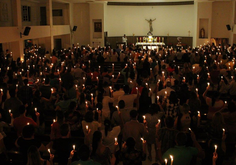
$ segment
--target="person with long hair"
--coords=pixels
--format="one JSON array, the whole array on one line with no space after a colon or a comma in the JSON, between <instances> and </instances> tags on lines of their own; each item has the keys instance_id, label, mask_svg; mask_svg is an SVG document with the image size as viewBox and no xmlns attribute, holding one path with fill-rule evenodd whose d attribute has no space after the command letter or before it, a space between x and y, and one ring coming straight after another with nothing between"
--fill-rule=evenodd
<instances>
[{"instance_id":1,"label":"person with long hair","mask_svg":"<svg viewBox=\"0 0 236 165\"><path fill-rule=\"evenodd\" d=\"M220 95L218 91L214 91L212 95L212 97L207 97L206 95L208 91L209 87L210 86L208 86L203 94L203 98L205 99L207 106L208 104L208 110L207 117L210 121L211 120L214 114L215 113L223 109L225 105L223 101L223 100L220 99Z\"/></svg>"},{"instance_id":2,"label":"person with long hair","mask_svg":"<svg viewBox=\"0 0 236 165\"><path fill-rule=\"evenodd\" d=\"M110 149L102 143L102 133L99 131L95 131L93 134L92 147L91 158L95 161L101 163L103 165L114 165L115 163L115 158L114 154L112 154Z\"/></svg>"},{"instance_id":3,"label":"person with long hair","mask_svg":"<svg viewBox=\"0 0 236 165\"><path fill-rule=\"evenodd\" d=\"M166 113L165 111L166 117L169 116L174 118L175 119L179 113L179 110L180 102L176 94L176 92L172 91L171 90L169 98L167 98L166 103Z\"/></svg>"},{"instance_id":4,"label":"person with long hair","mask_svg":"<svg viewBox=\"0 0 236 165\"><path fill-rule=\"evenodd\" d=\"M50 153L50 158L49 160L45 160L41 158L38 148L36 146L32 145L28 150L27 155L27 164L25 165L53 165L53 163L54 155Z\"/></svg>"},{"instance_id":5,"label":"person with long hair","mask_svg":"<svg viewBox=\"0 0 236 165\"><path fill-rule=\"evenodd\" d=\"M148 88L144 87L142 91L140 98L139 96L138 109L139 115L143 115L148 111L146 110L150 107L148 106L151 105L152 101L151 102L151 97L149 96L149 92Z\"/></svg>"},{"instance_id":6,"label":"person with long hair","mask_svg":"<svg viewBox=\"0 0 236 165\"><path fill-rule=\"evenodd\" d=\"M155 141L155 135L154 137L156 130L156 126L159 121L161 121L161 120L164 115L164 113L162 112L160 112L160 108L159 105L155 104L151 104L151 105L149 109L148 113L145 114L146 122L147 122L148 132L146 136L147 145L148 151L148 158L151 162L152 160L151 149L153 144L155 144L156 158L157 161L157 147Z\"/></svg>"}]
</instances>

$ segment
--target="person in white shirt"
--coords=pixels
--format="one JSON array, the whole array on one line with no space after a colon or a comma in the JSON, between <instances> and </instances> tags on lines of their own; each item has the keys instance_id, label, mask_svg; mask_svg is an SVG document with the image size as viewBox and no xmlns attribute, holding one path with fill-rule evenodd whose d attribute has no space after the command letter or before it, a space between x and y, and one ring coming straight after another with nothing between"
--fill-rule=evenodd
<instances>
[{"instance_id":1,"label":"person in white shirt","mask_svg":"<svg viewBox=\"0 0 236 165\"><path fill-rule=\"evenodd\" d=\"M125 101L125 105L126 109L130 110L134 109L133 105L136 98L137 98L137 94L129 94L129 86L127 85L125 85L124 88L125 95L119 97L118 100L118 101L123 100Z\"/></svg>"},{"instance_id":2,"label":"person in white shirt","mask_svg":"<svg viewBox=\"0 0 236 165\"><path fill-rule=\"evenodd\" d=\"M163 98L164 98L166 94L168 98L168 96L169 96L171 91L175 91L171 88L171 83L168 81L166 84L166 88L161 90L162 91L157 92L157 96L159 96ZM166 93L167 91L167 95Z\"/></svg>"},{"instance_id":3,"label":"person in white shirt","mask_svg":"<svg viewBox=\"0 0 236 165\"><path fill-rule=\"evenodd\" d=\"M124 35L122 38L122 42L126 45L127 45L127 38L125 34Z\"/></svg>"},{"instance_id":4,"label":"person in white shirt","mask_svg":"<svg viewBox=\"0 0 236 165\"><path fill-rule=\"evenodd\" d=\"M114 103L112 104L117 105L118 103L118 99L119 97L124 95L125 93L119 84L116 84L115 87L116 91L114 92L113 93L113 97Z\"/></svg>"}]
</instances>

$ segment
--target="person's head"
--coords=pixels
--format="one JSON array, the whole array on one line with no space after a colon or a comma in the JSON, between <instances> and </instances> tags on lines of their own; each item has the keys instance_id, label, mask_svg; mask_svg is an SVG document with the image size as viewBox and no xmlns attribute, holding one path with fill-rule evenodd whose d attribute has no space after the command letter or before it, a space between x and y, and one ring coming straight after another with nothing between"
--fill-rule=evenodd
<instances>
[{"instance_id":1,"label":"person's head","mask_svg":"<svg viewBox=\"0 0 236 165\"><path fill-rule=\"evenodd\" d=\"M148 92L149 94L148 88L144 87L142 90L142 92L140 98L148 97Z\"/></svg>"},{"instance_id":2,"label":"person's head","mask_svg":"<svg viewBox=\"0 0 236 165\"><path fill-rule=\"evenodd\" d=\"M22 136L25 138L32 138L34 136L35 130L34 126L30 124L31 125L28 125L24 126L23 130L22 131Z\"/></svg>"},{"instance_id":3,"label":"person's head","mask_svg":"<svg viewBox=\"0 0 236 165\"><path fill-rule=\"evenodd\" d=\"M124 100L120 100L118 104L118 105L120 109L124 109L125 108L125 104Z\"/></svg>"},{"instance_id":4,"label":"person's head","mask_svg":"<svg viewBox=\"0 0 236 165\"><path fill-rule=\"evenodd\" d=\"M70 133L70 129L68 124L62 124L60 127L60 132L62 137L69 137Z\"/></svg>"},{"instance_id":5,"label":"person's head","mask_svg":"<svg viewBox=\"0 0 236 165\"><path fill-rule=\"evenodd\" d=\"M190 106L189 105L185 103L184 105L183 103L182 110L183 115L184 114L188 114L190 110Z\"/></svg>"},{"instance_id":6,"label":"person's head","mask_svg":"<svg viewBox=\"0 0 236 165\"><path fill-rule=\"evenodd\" d=\"M169 80L166 84L166 87L171 87L171 82Z\"/></svg>"},{"instance_id":7,"label":"person's head","mask_svg":"<svg viewBox=\"0 0 236 165\"><path fill-rule=\"evenodd\" d=\"M85 115L85 121L88 122L92 122L93 120L93 112L92 111L88 111Z\"/></svg>"},{"instance_id":8,"label":"person's head","mask_svg":"<svg viewBox=\"0 0 236 165\"><path fill-rule=\"evenodd\" d=\"M186 133L181 132L177 133L177 134L175 138L176 144L179 146L185 146L187 142L187 135L185 134Z\"/></svg>"},{"instance_id":9,"label":"person's head","mask_svg":"<svg viewBox=\"0 0 236 165\"><path fill-rule=\"evenodd\" d=\"M176 92L172 91L170 93L169 99L171 103L178 103L178 100Z\"/></svg>"},{"instance_id":10,"label":"person's head","mask_svg":"<svg viewBox=\"0 0 236 165\"><path fill-rule=\"evenodd\" d=\"M130 116L131 120L136 120L137 118L137 117L138 114L136 110L131 110L130 112Z\"/></svg>"},{"instance_id":11,"label":"person's head","mask_svg":"<svg viewBox=\"0 0 236 165\"><path fill-rule=\"evenodd\" d=\"M125 85L123 89L125 93L125 94L129 94L129 86L127 85Z\"/></svg>"},{"instance_id":12,"label":"person's head","mask_svg":"<svg viewBox=\"0 0 236 165\"><path fill-rule=\"evenodd\" d=\"M168 116L165 120L166 127L168 128L172 128L174 124L174 119L172 117Z\"/></svg>"},{"instance_id":13,"label":"person's head","mask_svg":"<svg viewBox=\"0 0 236 165\"><path fill-rule=\"evenodd\" d=\"M11 98L15 97L15 92L16 94L15 89L16 88L11 88L10 87L9 92Z\"/></svg>"},{"instance_id":14,"label":"person's head","mask_svg":"<svg viewBox=\"0 0 236 165\"><path fill-rule=\"evenodd\" d=\"M141 79L137 79L137 81L136 81L139 87L140 86L142 85L142 80Z\"/></svg>"},{"instance_id":15,"label":"person's head","mask_svg":"<svg viewBox=\"0 0 236 165\"><path fill-rule=\"evenodd\" d=\"M220 112L216 112L213 116L212 121L212 125L218 127L216 126L220 126L224 125L224 119L221 113Z\"/></svg>"},{"instance_id":16,"label":"person's head","mask_svg":"<svg viewBox=\"0 0 236 165\"><path fill-rule=\"evenodd\" d=\"M23 81L25 86L27 86L28 82L28 79L24 79Z\"/></svg>"},{"instance_id":17,"label":"person's head","mask_svg":"<svg viewBox=\"0 0 236 165\"><path fill-rule=\"evenodd\" d=\"M27 152L27 157L28 157L27 161L27 165L41 165L42 163L40 154L38 148L36 146L32 145L33 146L30 146Z\"/></svg>"},{"instance_id":18,"label":"person's head","mask_svg":"<svg viewBox=\"0 0 236 165\"><path fill-rule=\"evenodd\" d=\"M71 101L73 102L70 102L69 109L70 110L72 111L76 109L77 105L75 101Z\"/></svg>"},{"instance_id":19,"label":"person's head","mask_svg":"<svg viewBox=\"0 0 236 165\"><path fill-rule=\"evenodd\" d=\"M25 114L26 110L24 105L22 105L19 107L19 111L20 115Z\"/></svg>"},{"instance_id":20,"label":"person's head","mask_svg":"<svg viewBox=\"0 0 236 165\"><path fill-rule=\"evenodd\" d=\"M153 115L159 112L160 110L160 108L158 104L151 104L150 109L149 107L149 112L152 116Z\"/></svg>"},{"instance_id":21,"label":"person's head","mask_svg":"<svg viewBox=\"0 0 236 165\"><path fill-rule=\"evenodd\" d=\"M126 145L128 149L134 149L135 145L136 142L135 142L134 138L130 137L126 140Z\"/></svg>"},{"instance_id":22,"label":"person's head","mask_svg":"<svg viewBox=\"0 0 236 165\"><path fill-rule=\"evenodd\" d=\"M95 155L96 151L98 147L98 144L102 142L102 133L100 131L96 131L93 133L92 146L93 150L91 155Z\"/></svg>"},{"instance_id":23,"label":"person's head","mask_svg":"<svg viewBox=\"0 0 236 165\"><path fill-rule=\"evenodd\" d=\"M83 145L79 148L78 152L79 156L82 161L87 161L89 159L90 155L90 150L88 146L87 145Z\"/></svg>"},{"instance_id":24,"label":"person's head","mask_svg":"<svg viewBox=\"0 0 236 165\"><path fill-rule=\"evenodd\" d=\"M114 88L118 91L119 89L120 91L120 85L119 84L115 84Z\"/></svg>"}]
</instances>

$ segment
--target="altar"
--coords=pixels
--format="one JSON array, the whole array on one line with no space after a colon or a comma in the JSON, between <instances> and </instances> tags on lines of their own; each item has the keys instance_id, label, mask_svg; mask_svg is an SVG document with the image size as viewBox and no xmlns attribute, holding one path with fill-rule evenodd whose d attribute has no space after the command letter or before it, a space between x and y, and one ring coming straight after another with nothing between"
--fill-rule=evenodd
<instances>
[{"instance_id":1,"label":"altar","mask_svg":"<svg viewBox=\"0 0 236 165\"><path fill-rule=\"evenodd\" d=\"M144 42L137 42L135 45L138 47L143 47L141 48L146 49L147 48L152 50L156 49L158 52L159 48L159 47L166 45L165 44L164 42L156 42L152 43Z\"/></svg>"}]
</instances>

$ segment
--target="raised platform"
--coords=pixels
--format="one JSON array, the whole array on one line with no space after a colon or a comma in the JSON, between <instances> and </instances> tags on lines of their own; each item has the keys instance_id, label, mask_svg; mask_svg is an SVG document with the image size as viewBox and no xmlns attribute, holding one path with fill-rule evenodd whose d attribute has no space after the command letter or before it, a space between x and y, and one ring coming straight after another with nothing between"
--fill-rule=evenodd
<instances>
[{"instance_id":1,"label":"raised platform","mask_svg":"<svg viewBox=\"0 0 236 165\"><path fill-rule=\"evenodd\" d=\"M134 45L139 46L140 46L144 49L146 49L147 46L148 48L149 49L153 50L156 49L158 50L160 46L164 46L166 44L163 42L155 42L151 43L145 42L147 43L143 42L138 42Z\"/></svg>"}]
</instances>

